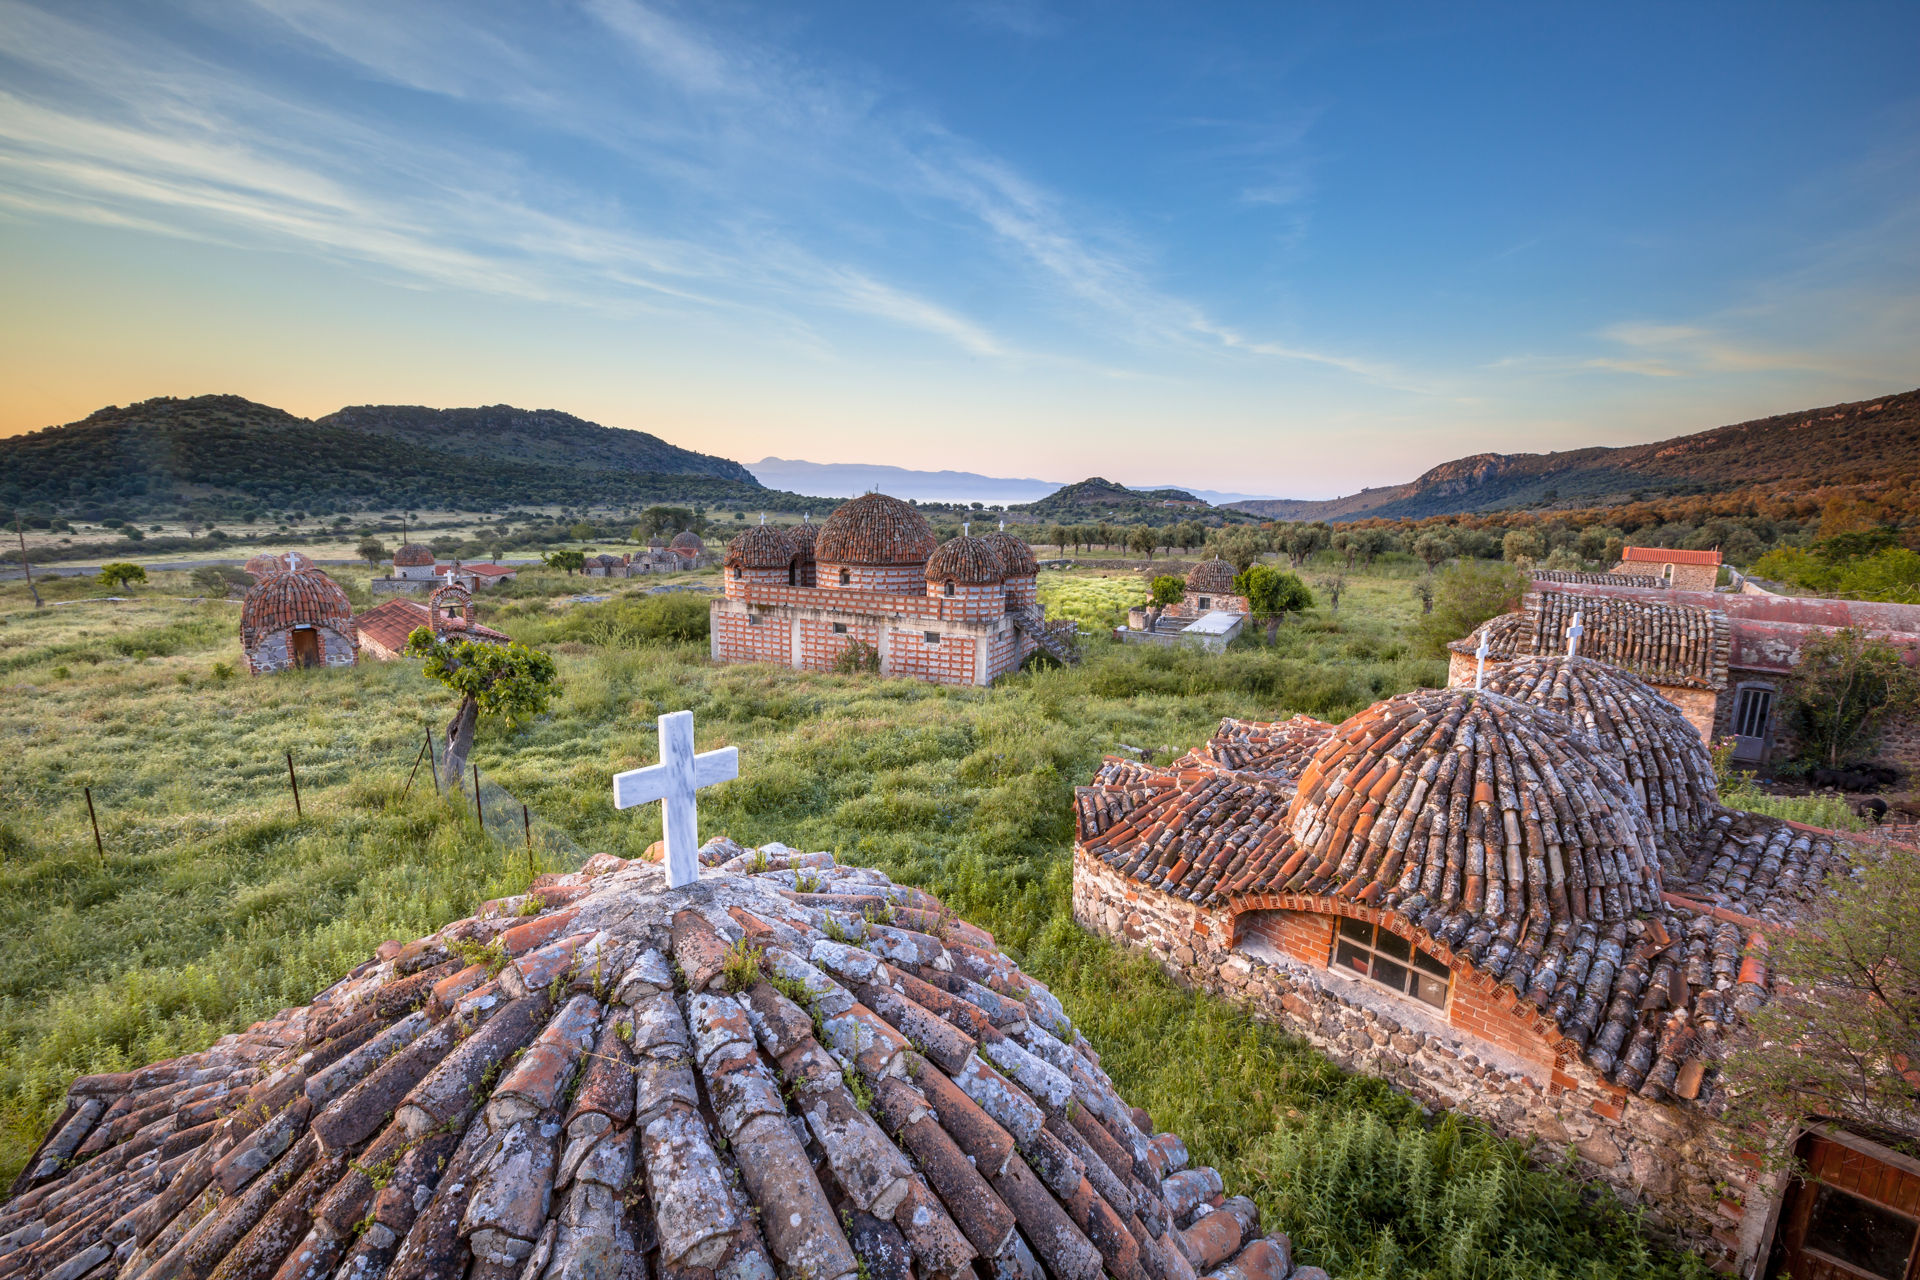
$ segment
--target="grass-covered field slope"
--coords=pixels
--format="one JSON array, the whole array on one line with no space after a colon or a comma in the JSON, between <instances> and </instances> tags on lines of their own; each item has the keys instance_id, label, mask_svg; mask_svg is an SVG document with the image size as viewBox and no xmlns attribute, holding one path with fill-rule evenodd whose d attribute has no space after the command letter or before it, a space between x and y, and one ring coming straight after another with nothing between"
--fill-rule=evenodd
<instances>
[{"instance_id":1,"label":"grass-covered field slope","mask_svg":"<svg viewBox=\"0 0 1920 1280\"><path fill-rule=\"evenodd\" d=\"M743 777L703 797L702 831L825 849L923 884L995 935L1063 998L1126 1093L1259 1200L1308 1257L1344 1280L1694 1277L1695 1262L1653 1249L1637 1221L1557 1170L1531 1168L1523 1150L1451 1121L1436 1123L1380 1082L1343 1073L1313 1051L1223 1003L1179 990L1155 968L1072 926L1068 910L1071 789L1118 743L1183 748L1203 741L1220 716L1345 715L1387 694L1442 678L1441 664L1409 655L1406 638L1418 609L1403 580L1380 576L1349 587L1338 626L1322 615L1288 624L1277 650L1241 649L1217 658L1093 643L1083 668L1021 675L990 691L706 663L703 644L645 642L674 621L658 604L547 602L534 584L489 619L555 649L566 687L550 715L514 734L484 727L474 753L482 769L591 849L637 855L659 834L657 811L612 811L608 775L655 759L653 716L690 706L702 745L739 745ZM34 613L18 583L0 587L0 842L0 1175L20 1166L74 1073L121 1068L185 1050L316 992L389 936L412 937L528 879L524 852L486 840L465 805L399 793L424 725L445 716L447 695L398 663L255 679L218 673L239 663L234 606L167 599L186 588L169 574L133 603L62 603ZM92 786L108 850L104 866L94 852L80 787ZM284 774L287 750L300 766L305 819L295 822ZM1114 588L1055 583L1054 598Z\"/></svg>"}]
</instances>

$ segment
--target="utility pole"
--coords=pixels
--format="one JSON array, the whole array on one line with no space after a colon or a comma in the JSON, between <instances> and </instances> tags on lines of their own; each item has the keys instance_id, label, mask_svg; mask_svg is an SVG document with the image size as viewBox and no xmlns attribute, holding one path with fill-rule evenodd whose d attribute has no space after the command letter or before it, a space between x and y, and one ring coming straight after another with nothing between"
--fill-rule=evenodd
<instances>
[{"instance_id":1,"label":"utility pole","mask_svg":"<svg viewBox=\"0 0 1920 1280\"><path fill-rule=\"evenodd\" d=\"M33 580L24 541L24 521L16 517L15 524L20 550L22 567L25 572L26 580L36 609L44 607Z\"/></svg>"}]
</instances>

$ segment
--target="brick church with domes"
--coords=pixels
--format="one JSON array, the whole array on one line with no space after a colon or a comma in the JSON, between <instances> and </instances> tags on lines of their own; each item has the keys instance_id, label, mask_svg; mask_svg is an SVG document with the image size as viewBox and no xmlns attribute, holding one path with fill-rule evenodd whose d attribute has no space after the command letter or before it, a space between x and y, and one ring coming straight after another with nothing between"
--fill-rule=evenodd
<instances>
[{"instance_id":1,"label":"brick church with domes","mask_svg":"<svg viewBox=\"0 0 1920 1280\"><path fill-rule=\"evenodd\" d=\"M984 685L1015 669L1037 649L1069 662L1072 648L1048 630L1036 593L1037 563L1027 543L1003 531L961 536L940 544L925 518L906 502L876 492L847 502L819 528L756 526L733 538L725 557L726 594L711 605L711 650L715 660L771 662L801 670L829 670L856 644L871 652L882 673L943 683Z\"/></svg>"}]
</instances>

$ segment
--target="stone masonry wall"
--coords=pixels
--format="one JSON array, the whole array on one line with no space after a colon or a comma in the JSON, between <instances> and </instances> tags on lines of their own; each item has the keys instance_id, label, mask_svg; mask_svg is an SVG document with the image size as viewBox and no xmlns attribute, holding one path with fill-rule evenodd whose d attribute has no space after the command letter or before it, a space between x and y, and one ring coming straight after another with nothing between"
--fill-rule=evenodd
<instances>
[{"instance_id":1,"label":"stone masonry wall","mask_svg":"<svg viewBox=\"0 0 1920 1280\"><path fill-rule=\"evenodd\" d=\"M267 634L246 655L249 671L254 674L283 671L291 666L291 632L284 630ZM321 665L329 667L353 665L357 657L357 646L355 640L332 628L323 626L313 628L318 633Z\"/></svg>"},{"instance_id":2,"label":"stone masonry wall","mask_svg":"<svg viewBox=\"0 0 1920 1280\"><path fill-rule=\"evenodd\" d=\"M886 670L890 675L915 678L946 684L975 684L975 642L968 638L942 634L937 644L927 644L923 632L903 628L889 630L885 655Z\"/></svg>"},{"instance_id":3,"label":"stone masonry wall","mask_svg":"<svg viewBox=\"0 0 1920 1280\"><path fill-rule=\"evenodd\" d=\"M1471 1116L1511 1139L1538 1139L1537 1157L1610 1185L1624 1200L1643 1204L1653 1225L1724 1269L1745 1271L1760 1251L1775 1187L1762 1184L1750 1165L1733 1152L1723 1131L1695 1109L1648 1102L1613 1086L1556 1044L1557 1036L1511 993L1470 970L1454 969L1449 1008L1444 1014L1361 979L1329 970L1335 911L1410 933L1396 915L1327 899L1273 898L1269 907L1233 914L1202 909L1132 882L1076 848L1071 901L1076 922L1150 955L1182 983L1249 1006L1256 1016L1303 1038L1344 1067L1385 1079L1430 1108Z\"/></svg>"}]
</instances>

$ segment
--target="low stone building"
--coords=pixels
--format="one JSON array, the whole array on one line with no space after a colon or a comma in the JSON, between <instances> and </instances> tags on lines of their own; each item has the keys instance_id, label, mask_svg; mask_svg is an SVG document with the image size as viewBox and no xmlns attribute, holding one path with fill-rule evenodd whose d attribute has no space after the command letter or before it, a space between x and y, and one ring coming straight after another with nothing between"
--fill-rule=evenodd
<instances>
[{"instance_id":1,"label":"low stone building","mask_svg":"<svg viewBox=\"0 0 1920 1280\"><path fill-rule=\"evenodd\" d=\"M1235 570L1232 564L1222 559L1215 558L1201 562L1189 571L1185 578L1185 594L1181 600L1165 608L1162 617L1197 620L1211 612L1249 615L1252 611L1247 599L1234 593Z\"/></svg>"},{"instance_id":2,"label":"low stone building","mask_svg":"<svg viewBox=\"0 0 1920 1280\"><path fill-rule=\"evenodd\" d=\"M1182 981L1243 1003L1354 1069L1383 1077L1428 1105L1481 1119L1502 1134L1572 1151L1581 1171L1644 1206L1655 1224L1725 1268L1752 1276L1765 1260L1784 1185L1740 1154L1749 1138L1719 1124L1719 1046L1727 1028L1770 994L1766 933L1794 920L1825 875L1844 869L1848 850L1835 836L1719 807L1705 750L1682 713L1630 674L1587 658L1542 657L1512 663L1513 696L1456 690L1415 692L1380 703L1337 727L1307 720L1271 725L1226 721L1210 745L1162 769L1110 758L1077 794L1072 901L1079 922L1149 953ZM1864 1182L1905 1169L1900 1156L1848 1134Z\"/></svg>"},{"instance_id":3,"label":"low stone building","mask_svg":"<svg viewBox=\"0 0 1920 1280\"><path fill-rule=\"evenodd\" d=\"M1610 572L1625 577L1654 577L1663 585L1673 589L1695 591L1713 591L1717 583L1722 563L1720 550L1692 550L1628 546L1623 549L1622 558Z\"/></svg>"},{"instance_id":4,"label":"low stone building","mask_svg":"<svg viewBox=\"0 0 1920 1280\"><path fill-rule=\"evenodd\" d=\"M261 577L244 597L240 625L241 641L249 673L258 675L292 668L352 665L357 659L358 644L353 625L353 609L343 589L298 552L288 554L284 571Z\"/></svg>"},{"instance_id":5,"label":"low stone building","mask_svg":"<svg viewBox=\"0 0 1920 1280\"><path fill-rule=\"evenodd\" d=\"M1734 761L1750 768L1793 756L1800 747L1783 712L1787 681L1812 639L1842 628L1854 628L1889 643L1905 654L1907 663L1920 668L1920 605L1782 596L1762 592L1650 591L1630 586L1536 581L1522 611L1493 619L1482 628L1489 638L1489 667L1515 656L1564 652L1573 614L1582 614L1581 653L1621 664L1656 686L1663 695L1680 705L1708 743L1732 738ZM1885 726L1871 758L1912 775L1920 769L1920 716L1906 716ZM1479 631L1449 646L1449 685L1472 686Z\"/></svg>"},{"instance_id":6,"label":"low stone building","mask_svg":"<svg viewBox=\"0 0 1920 1280\"><path fill-rule=\"evenodd\" d=\"M426 626L436 635L509 644L512 637L479 623L470 592L458 585L443 585L432 592L425 604L409 599L394 599L383 603L352 619L362 656L384 662L401 658L412 632Z\"/></svg>"},{"instance_id":7,"label":"low stone building","mask_svg":"<svg viewBox=\"0 0 1920 1280\"><path fill-rule=\"evenodd\" d=\"M1049 629L1037 600L1037 564L1025 543L1002 530L938 543L926 520L908 504L884 495L870 494L839 507L814 536L810 526L754 526L731 541L726 554L726 595L711 605L711 648L716 661L770 661L802 670L829 670L855 645L877 662L882 673L946 683L983 685L1016 668L1038 648L1069 662L1073 651Z\"/></svg>"},{"instance_id":8,"label":"low stone building","mask_svg":"<svg viewBox=\"0 0 1920 1280\"><path fill-rule=\"evenodd\" d=\"M1448 687L1472 688L1479 668L1477 653L1483 635L1487 642L1486 666L1490 673L1516 659L1566 653L1575 616L1581 619L1578 653L1619 666L1640 677L1680 708L1705 743L1712 743L1729 679L1731 629L1726 612L1697 605L1678 604L1637 591L1609 597L1578 595L1542 587L1526 595L1521 612L1496 617L1449 647Z\"/></svg>"},{"instance_id":9,"label":"low stone building","mask_svg":"<svg viewBox=\"0 0 1920 1280\"><path fill-rule=\"evenodd\" d=\"M708 567L716 563L718 559L707 547L703 538L690 531L683 531L670 540L666 549L679 558L683 571Z\"/></svg>"},{"instance_id":10,"label":"low stone building","mask_svg":"<svg viewBox=\"0 0 1920 1280\"><path fill-rule=\"evenodd\" d=\"M1212 1168L1191 1166L1185 1143L1122 1098L1058 1000L976 928L882 873L772 844L752 852L723 840L704 847L697 882L669 890L661 866L596 854L579 874L551 875L422 939L389 942L318 996L180 1059L72 1081L65 1108L0 1210L0 1271L37 1280L207 1276L217 1280L643 1280L975 1280L1328 1280Z\"/></svg>"}]
</instances>

